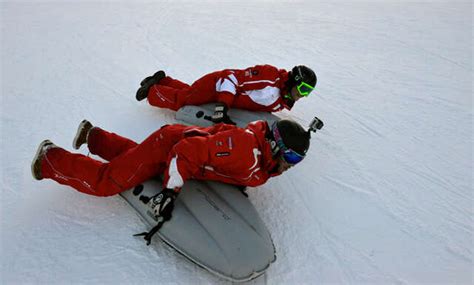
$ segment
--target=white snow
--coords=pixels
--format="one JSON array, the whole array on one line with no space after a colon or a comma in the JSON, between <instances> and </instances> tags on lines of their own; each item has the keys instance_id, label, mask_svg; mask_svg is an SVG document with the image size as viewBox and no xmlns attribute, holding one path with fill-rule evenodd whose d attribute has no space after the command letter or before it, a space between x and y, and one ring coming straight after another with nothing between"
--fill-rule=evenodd
<instances>
[{"instance_id":1,"label":"white snow","mask_svg":"<svg viewBox=\"0 0 474 285\"><path fill-rule=\"evenodd\" d=\"M317 92L299 102L292 111L280 114L307 125L315 114L324 120L326 127L314 137L308 156L302 164L261 187L250 189L250 197L273 236L278 258L263 277L251 282L258 284L355 284L473 284L473 215L472 2L446 1L318 2L309 1L286 1L106 2L1 2L1 284L148 284L152 283L209 284L228 283L202 270L162 244L149 247L131 235L146 229L138 217L120 197L104 198L89 197L49 180L38 182L31 177L30 164L38 144L46 137L69 150L78 123L85 118L104 128L140 141L161 125L174 122L174 112L156 109L134 99L140 80L159 69L190 83L206 73L225 68L240 68L265 63L288 69L297 64L305 64L315 69L318 76Z\"/></svg>"}]
</instances>

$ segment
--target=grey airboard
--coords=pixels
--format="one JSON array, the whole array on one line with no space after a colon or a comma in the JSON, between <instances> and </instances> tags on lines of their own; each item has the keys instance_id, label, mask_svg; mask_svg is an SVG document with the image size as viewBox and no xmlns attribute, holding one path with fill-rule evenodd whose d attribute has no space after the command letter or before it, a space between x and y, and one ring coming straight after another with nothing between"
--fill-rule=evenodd
<instances>
[{"instance_id":1,"label":"grey airboard","mask_svg":"<svg viewBox=\"0 0 474 285\"><path fill-rule=\"evenodd\" d=\"M208 119L212 116L214 112L215 104L205 104L207 105L195 106L185 106L179 109L176 114L176 119L190 125L205 126L210 126L214 123ZM275 121L280 120L277 116L267 112L253 112L245 110L239 109L230 109L228 113L229 117L240 127L244 127L250 122L258 120L266 120L271 125Z\"/></svg>"},{"instance_id":2,"label":"grey airboard","mask_svg":"<svg viewBox=\"0 0 474 285\"><path fill-rule=\"evenodd\" d=\"M251 202L234 186L217 182L191 180L186 182L176 202L172 219L164 224L157 234L161 239L196 264L221 277L234 282L241 282L248 281L261 275L276 260L275 249L270 234ZM156 224L150 208L140 200L141 196L150 197L160 192L163 186L158 181L150 180L134 189L121 193L122 197L134 208L146 222L149 230ZM214 103L204 106L185 106L176 113L176 118L183 123L191 125L209 126L213 123L203 118L212 115L214 108ZM273 122L279 118L269 113L258 113L241 110L231 110L232 119L240 126L244 126L249 122L260 119L265 119ZM200 118L195 115L199 112L203 113Z\"/></svg>"},{"instance_id":3,"label":"grey airboard","mask_svg":"<svg viewBox=\"0 0 474 285\"><path fill-rule=\"evenodd\" d=\"M157 234L167 243L192 261L220 277L236 282L248 281L262 274L276 258L273 243L269 233L252 204L236 187L218 182L196 181L190 181L186 182L176 202L172 219L164 224ZM132 190L121 193L122 197L135 209L151 228L157 223L154 218L150 208L140 200L141 196L150 197L160 192L162 187L158 181L150 180Z\"/></svg>"}]
</instances>

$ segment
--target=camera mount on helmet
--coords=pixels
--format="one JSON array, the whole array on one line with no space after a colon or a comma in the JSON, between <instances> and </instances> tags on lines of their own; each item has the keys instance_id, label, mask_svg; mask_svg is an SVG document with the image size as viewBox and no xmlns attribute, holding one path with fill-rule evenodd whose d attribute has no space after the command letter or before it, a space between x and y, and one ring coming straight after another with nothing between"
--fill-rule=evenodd
<instances>
[{"instance_id":1,"label":"camera mount on helmet","mask_svg":"<svg viewBox=\"0 0 474 285\"><path fill-rule=\"evenodd\" d=\"M323 121L319 119L319 118L315 116L309 125L308 132L308 133L312 132L316 133L316 131L322 129L322 128L324 125Z\"/></svg>"}]
</instances>

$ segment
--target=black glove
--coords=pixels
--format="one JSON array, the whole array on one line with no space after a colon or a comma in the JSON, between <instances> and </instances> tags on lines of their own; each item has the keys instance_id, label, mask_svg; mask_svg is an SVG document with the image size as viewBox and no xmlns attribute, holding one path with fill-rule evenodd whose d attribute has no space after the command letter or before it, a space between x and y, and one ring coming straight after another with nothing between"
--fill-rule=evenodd
<instances>
[{"instance_id":1,"label":"black glove","mask_svg":"<svg viewBox=\"0 0 474 285\"><path fill-rule=\"evenodd\" d=\"M214 113L211 117L211 121L215 123L223 123L236 125L236 123L232 121L228 115L227 116L228 108L225 104L221 103L217 103L215 109Z\"/></svg>"},{"instance_id":2,"label":"black glove","mask_svg":"<svg viewBox=\"0 0 474 285\"><path fill-rule=\"evenodd\" d=\"M289 95L287 95L283 97L283 102L284 106L288 109L290 109L294 106L295 102L293 98Z\"/></svg>"},{"instance_id":3,"label":"black glove","mask_svg":"<svg viewBox=\"0 0 474 285\"><path fill-rule=\"evenodd\" d=\"M244 196L248 198L248 193L246 192L247 188L247 186L241 185L239 186L237 186L237 187Z\"/></svg>"},{"instance_id":4,"label":"black glove","mask_svg":"<svg viewBox=\"0 0 474 285\"><path fill-rule=\"evenodd\" d=\"M166 188L158 194L152 197L149 202L153 212L157 218L162 216L165 221L170 220L172 216L172 212L174 208L174 202L178 194L172 190Z\"/></svg>"}]
</instances>

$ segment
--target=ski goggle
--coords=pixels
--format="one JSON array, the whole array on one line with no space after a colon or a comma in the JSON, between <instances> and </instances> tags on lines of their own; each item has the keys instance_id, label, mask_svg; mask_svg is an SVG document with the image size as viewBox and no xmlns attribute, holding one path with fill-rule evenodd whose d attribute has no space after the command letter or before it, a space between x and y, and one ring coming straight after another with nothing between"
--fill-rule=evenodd
<instances>
[{"instance_id":1,"label":"ski goggle","mask_svg":"<svg viewBox=\"0 0 474 285\"><path fill-rule=\"evenodd\" d=\"M294 165L300 162L304 159L305 156L298 153L289 148L286 147L282 139L275 122L272 128L273 136L279 148L279 153L284 160L289 164Z\"/></svg>"},{"instance_id":2,"label":"ski goggle","mask_svg":"<svg viewBox=\"0 0 474 285\"><path fill-rule=\"evenodd\" d=\"M314 88L314 87L304 82L302 82L296 86L298 91L300 95L300 96L305 97L309 95Z\"/></svg>"}]
</instances>

